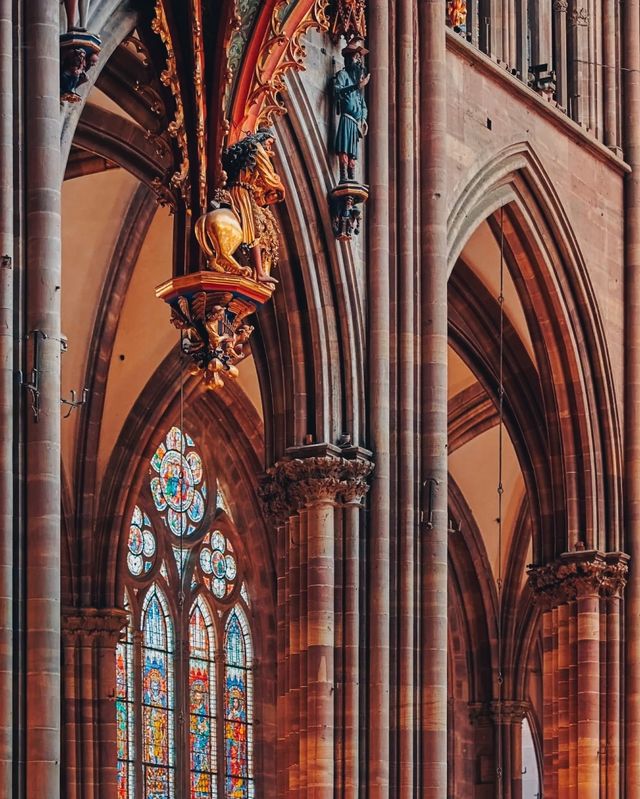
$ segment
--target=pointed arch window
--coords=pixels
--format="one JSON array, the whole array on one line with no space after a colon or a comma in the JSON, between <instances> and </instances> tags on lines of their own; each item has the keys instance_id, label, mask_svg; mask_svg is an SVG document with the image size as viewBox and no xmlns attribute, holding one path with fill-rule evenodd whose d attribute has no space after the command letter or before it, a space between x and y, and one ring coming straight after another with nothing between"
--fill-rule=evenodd
<instances>
[{"instance_id":1,"label":"pointed arch window","mask_svg":"<svg viewBox=\"0 0 640 799\"><path fill-rule=\"evenodd\" d=\"M193 439L179 428L173 426L159 443L149 465L149 477L132 509L123 543L120 564L129 622L125 639L117 645L116 662L117 799L254 799L253 654L248 587L243 577L243 559L238 548L239 540L226 500Z\"/></svg>"}]
</instances>

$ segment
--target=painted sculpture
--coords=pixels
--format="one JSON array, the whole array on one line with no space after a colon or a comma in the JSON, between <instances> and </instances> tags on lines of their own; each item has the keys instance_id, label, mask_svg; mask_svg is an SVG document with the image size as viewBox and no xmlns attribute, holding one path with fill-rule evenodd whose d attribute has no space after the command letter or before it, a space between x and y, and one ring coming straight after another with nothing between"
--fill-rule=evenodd
<instances>
[{"instance_id":1,"label":"painted sculpture","mask_svg":"<svg viewBox=\"0 0 640 799\"><path fill-rule=\"evenodd\" d=\"M368 111L364 91L370 79L365 67L364 57L368 52L361 37L355 37L343 48L344 66L334 77L333 90L336 113L339 117L334 146L339 163L340 181L330 192L334 235L340 240L347 240L359 233L361 212L357 206L368 199L368 186L356 180L356 166L359 159L362 142L367 133L367 119Z\"/></svg>"},{"instance_id":2,"label":"painted sculpture","mask_svg":"<svg viewBox=\"0 0 640 799\"><path fill-rule=\"evenodd\" d=\"M355 179L355 169L359 154L360 141L367 134L367 107L363 91L370 79L364 65L364 55L369 52L364 46L363 40L358 38L351 41L342 51L344 59L344 68L337 73L334 79L334 93L336 112L340 117L336 135L335 150L339 159L341 183Z\"/></svg>"},{"instance_id":3,"label":"painted sculpture","mask_svg":"<svg viewBox=\"0 0 640 799\"><path fill-rule=\"evenodd\" d=\"M199 218L195 225L195 235L207 259L207 267L214 271L243 275L265 284L277 284L270 271L277 265L279 244L277 224L269 206L284 199L284 187L272 164L274 135L270 129L262 129L250 134L224 151L221 163L226 174L226 188L217 192L217 199L213 210ZM248 264L239 262L244 257Z\"/></svg>"},{"instance_id":4,"label":"painted sculpture","mask_svg":"<svg viewBox=\"0 0 640 799\"><path fill-rule=\"evenodd\" d=\"M208 390L224 386L224 379L238 377L237 364L248 355L247 345L254 328L247 320L259 305L270 299L276 283L270 272L278 263L279 231L276 220L269 206L284 199L285 189L272 163L274 133L267 128L248 135L224 151L222 163L226 176L225 185L217 191L213 209L199 218L194 227L196 238L206 259L206 269L171 279L156 289L156 294L171 306L171 323L182 332L181 349L193 361L192 374L201 374Z\"/></svg>"},{"instance_id":5,"label":"painted sculpture","mask_svg":"<svg viewBox=\"0 0 640 799\"><path fill-rule=\"evenodd\" d=\"M447 15L449 24L454 30L462 31L466 28L467 12L467 5L466 0L448 0L447 7Z\"/></svg>"},{"instance_id":6,"label":"painted sculpture","mask_svg":"<svg viewBox=\"0 0 640 799\"><path fill-rule=\"evenodd\" d=\"M364 39L367 34L366 21L366 7L365 0L338 0L335 9L333 19L330 30L331 34L336 41L342 35L347 41L354 37Z\"/></svg>"},{"instance_id":7,"label":"painted sculpture","mask_svg":"<svg viewBox=\"0 0 640 799\"><path fill-rule=\"evenodd\" d=\"M100 37L87 31L86 27L89 8L89 0L65 0L64 4L67 21L67 32L60 37L60 81L61 101L73 103L77 102L81 99L75 90L88 81L86 73L96 64L101 50L101 42Z\"/></svg>"}]
</instances>

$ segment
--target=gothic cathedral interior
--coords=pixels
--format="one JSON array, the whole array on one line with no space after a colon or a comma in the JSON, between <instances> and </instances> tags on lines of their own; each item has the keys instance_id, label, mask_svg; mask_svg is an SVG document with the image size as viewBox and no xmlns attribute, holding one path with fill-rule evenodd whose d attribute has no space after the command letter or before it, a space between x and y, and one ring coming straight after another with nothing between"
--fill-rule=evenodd
<instances>
[{"instance_id":1,"label":"gothic cathedral interior","mask_svg":"<svg viewBox=\"0 0 640 799\"><path fill-rule=\"evenodd\" d=\"M2 0L0 15L0 799L640 799L640 400L640 0Z\"/></svg>"}]
</instances>

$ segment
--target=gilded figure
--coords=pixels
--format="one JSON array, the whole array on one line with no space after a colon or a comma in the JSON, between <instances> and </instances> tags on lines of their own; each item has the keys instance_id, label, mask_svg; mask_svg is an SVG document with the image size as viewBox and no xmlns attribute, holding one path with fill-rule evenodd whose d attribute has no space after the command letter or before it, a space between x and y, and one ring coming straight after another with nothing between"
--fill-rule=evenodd
<instances>
[{"instance_id":1,"label":"gilded figure","mask_svg":"<svg viewBox=\"0 0 640 799\"><path fill-rule=\"evenodd\" d=\"M279 235L276 220L269 206L284 199L285 189L273 165L273 146L276 135L269 129L260 129L254 134L250 134L223 152L222 163L226 176L226 187L219 195L219 201L213 210L199 218L195 225L195 235L207 259L207 266L214 271L243 275L265 284L276 284L277 280L270 274L279 259ZM237 259L243 248L248 256L249 266L244 265Z\"/></svg>"}]
</instances>

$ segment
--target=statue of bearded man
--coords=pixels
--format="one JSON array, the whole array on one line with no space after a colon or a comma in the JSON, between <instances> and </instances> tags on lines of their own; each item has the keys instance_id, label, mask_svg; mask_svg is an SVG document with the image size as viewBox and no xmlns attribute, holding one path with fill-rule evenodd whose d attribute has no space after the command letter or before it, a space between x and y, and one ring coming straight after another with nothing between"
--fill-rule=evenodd
<instances>
[{"instance_id":1,"label":"statue of bearded man","mask_svg":"<svg viewBox=\"0 0 640 799\"><path fill-rule=\"evenodd\" d=\"M355 165L358 158L360 140L367 134L367 108L364 96L364 90L370 79L370 75L366 74L363 57L368 52L361 38L353 38L342 51L345 63L345 67L334 76L334 95L337 113L340 117L336 136L335 149L339 159L341 183L355 180Z\"/></svg>"}]
</instances>

